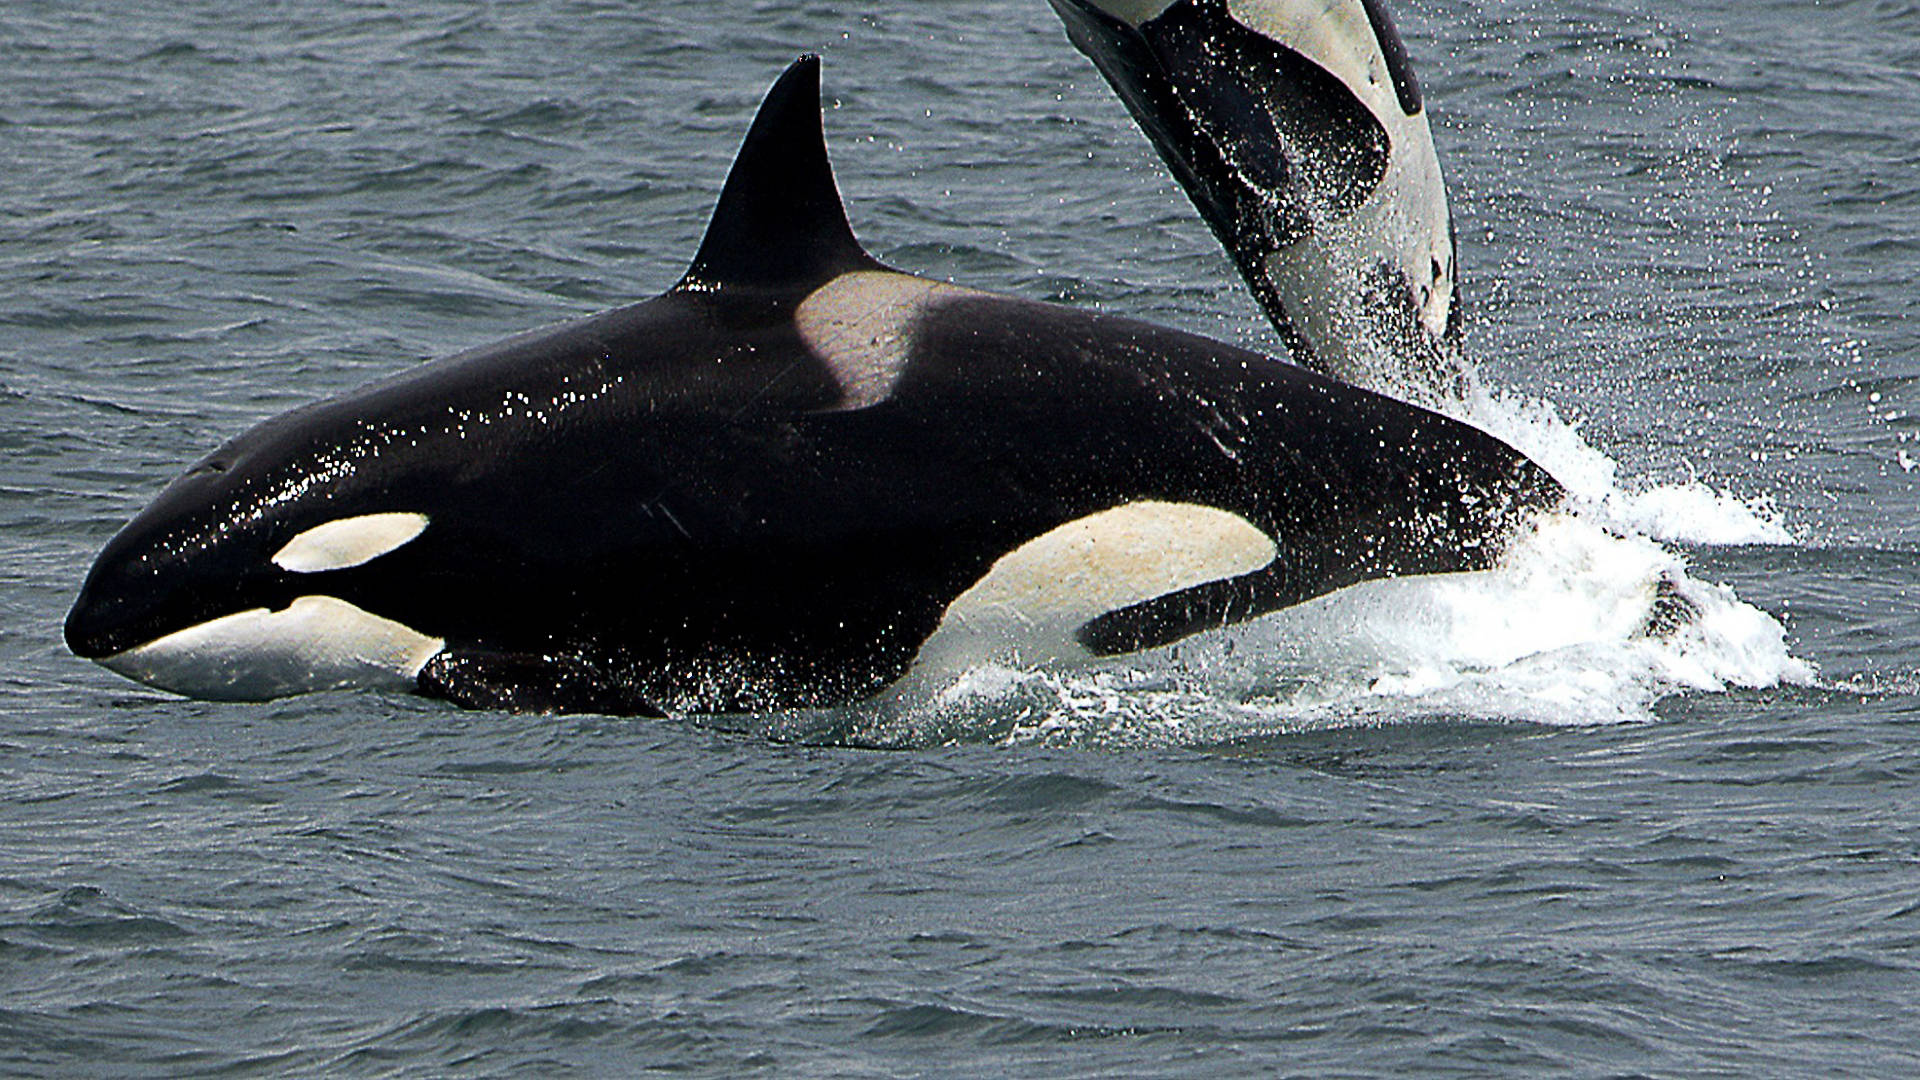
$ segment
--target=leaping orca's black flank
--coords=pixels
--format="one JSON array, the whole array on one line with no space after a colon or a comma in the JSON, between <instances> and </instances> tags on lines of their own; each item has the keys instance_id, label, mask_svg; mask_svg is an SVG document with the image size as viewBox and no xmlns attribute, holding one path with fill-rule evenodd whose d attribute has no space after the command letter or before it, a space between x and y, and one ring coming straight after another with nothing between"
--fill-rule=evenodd
<instances>
[{"instance_id":1,"label":"leaping orca's black flank","mask_svg":"<svg viewBox=\"0 0 1920 1080\"><path fill-rule=\"evenodd\" d=\"M775 85L741 150L697 257L678 286L651 300L471 350L259 424L191 467L106 545L65 625L71 649L150 685L211 699L260 699L334 687L406 687L473 707L645 714L835 705L877 694L919 664L986 653L1043 661L1124 652L1254 617L1369 578L1487 568L1523 514L1561 499L1558 484L1507 445L1451 419L1238 348L1136 321L980 293L886 269L861 248L847 225L821 136L817 60L803 57Z\"/></svg>"},{"instance_id":2,"label":"leaping orca's black flank","mask_svg":"<svg viewBox=\"0 0 1920 1080\"><path fill-rule=\"evenodd\" d=\"M1297 360L1343 379L1430 404L1464 395L1471 375L1460 355L1456 266L1447 200L1422 96L1404 45L1380 0L1051 0L1074 42L1102 71L1216 233Z\"/></svg>"}]
</instances>

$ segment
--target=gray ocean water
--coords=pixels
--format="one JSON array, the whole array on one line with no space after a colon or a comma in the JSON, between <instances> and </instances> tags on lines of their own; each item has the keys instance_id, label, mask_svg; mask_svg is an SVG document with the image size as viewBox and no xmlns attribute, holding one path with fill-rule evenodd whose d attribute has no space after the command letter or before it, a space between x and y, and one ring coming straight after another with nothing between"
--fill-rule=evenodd
<instances>
[{"instance_id":1,"label":"gray ocean water","mask_svg":"<svg viewBox=\"0 0 1920 1080\"><path fill-rule=\"evenodd\" d=\"M888 751L849 746L858 716L621 721L466 713L412 698L337 693L253 707L180 702L68 656L57 628L94 552L183 465L259 418L426 358L658 292L680 275L759 94L797 52L825 54L829 136L856 229L886 262L975 286L1146 317L1277 350L1226 259L1042 0L932 0L847 6L721 0L263 3L11 0L0 11L0 1015L0 1075L1391 1076L1899 1076L1920 1074L1920 181L1920 5L1906 0L1403 0L1393 6L1426 86L1459 225L1473 352L1502 398L1508 433L1585 481L1599 509L1506 578L1329 606L1183 661L1085 674L978 672L887 721ZM1633 559L1685 570L1724 621L1669 647L1574 630L1641 573Z\"/></svg>"}]
</instances>

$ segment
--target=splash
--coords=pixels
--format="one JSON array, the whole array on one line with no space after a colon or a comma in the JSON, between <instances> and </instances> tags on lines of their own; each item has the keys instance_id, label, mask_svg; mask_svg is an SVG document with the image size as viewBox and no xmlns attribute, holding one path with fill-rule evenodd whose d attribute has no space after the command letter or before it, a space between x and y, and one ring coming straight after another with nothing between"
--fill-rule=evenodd
<instances>
[{"instance_id":1,"label":"splash","mask_svg":"<svg viewBox=\"0 0 1920 1080\"><path fill-rule=\"evenodd\" d=\"M1618 464L1588 441L1551 403L1477 389L1442 410L1507 442L1546 468L1568 488L1581 514L1618 531L1669 543L1720 546L1793 543L1793 537L1768 499L1747 500L1697 481L1680 484L1631 484L1620 477Z\"/></svg>"}]
</instances>

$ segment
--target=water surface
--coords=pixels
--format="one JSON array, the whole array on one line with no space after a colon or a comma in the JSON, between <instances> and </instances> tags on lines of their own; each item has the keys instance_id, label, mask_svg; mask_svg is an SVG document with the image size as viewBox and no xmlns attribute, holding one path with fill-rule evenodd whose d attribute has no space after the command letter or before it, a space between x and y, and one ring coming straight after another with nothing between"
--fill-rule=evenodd
<instances>
[{"instance_id":1,"label":"water surface","mask_svg":"<svg viewBox=\"0 0 1920 1080\"><path fill-rule=\"evenodd\" d=\"M1228 263L1112 97L1039 0L929 0L837 10L732 1L115 5L15 0L0 18L0 441L0 1070L12 1074L1146 1075L1889 1076L1920 1071L1920 662L1915 520L1920 358L1920 7L1897 0L1396 4L1426 87L1459 224L1473 352L1502 396L1475 409L1583 492L1584 510L1484 579L1380 586L1134 665L1077 674L978 670L892 711L656 722L469 714L415 699L340 693L252 707L179 702L67 656L57 627L93 553L183 465L258 418L452 350L653 294L680 276L759 94L799 51L825 54L829 136L856 230L891 264L975 286L1146 317L1277 350ZM1649 579L1680 572L1712 618L1689 637L1650 643L1617 626ZM881 734L901 751L786 741Z\"/></svg>"}]
</instances>

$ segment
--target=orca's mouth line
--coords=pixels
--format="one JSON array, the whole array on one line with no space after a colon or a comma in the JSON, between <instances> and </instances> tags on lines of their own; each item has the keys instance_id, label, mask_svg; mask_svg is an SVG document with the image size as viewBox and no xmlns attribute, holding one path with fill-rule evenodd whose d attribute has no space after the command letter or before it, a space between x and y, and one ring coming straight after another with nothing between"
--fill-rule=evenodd
<instances>
[{"instance_id":1,"label":"orca's mouth line","mask_svg":"<svg viewBox=\"0 0 1920 1080\"><path fill-rule=\"evenodd\" d=\"M261 701L314 691L356 688L408 689L425 665L445 648L445 642L331 596L307 594L277 610L261 607L227 614L94 659L111 670L148 685L204 700Z\"/></svg>"}]
</instances>

